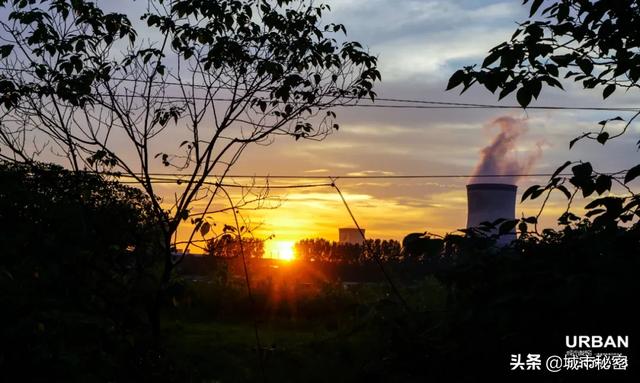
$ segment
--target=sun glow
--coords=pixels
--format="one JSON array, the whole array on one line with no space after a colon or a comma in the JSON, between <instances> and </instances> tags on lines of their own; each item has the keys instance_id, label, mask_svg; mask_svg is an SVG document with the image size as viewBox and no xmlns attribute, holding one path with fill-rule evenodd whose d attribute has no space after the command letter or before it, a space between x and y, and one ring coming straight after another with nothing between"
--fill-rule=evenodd
<instances>
[{"instance_id":1,"label":"sun glow","mask_svg":"<svg viewBox=\"0 0 640 383\"><path fill-rule=\"evenodd\" d=\"M294 241L275 241L269 244L269 249L267 253L269 257L286 261L290 261L295 259Z\"/></svg>"}]
</instances>

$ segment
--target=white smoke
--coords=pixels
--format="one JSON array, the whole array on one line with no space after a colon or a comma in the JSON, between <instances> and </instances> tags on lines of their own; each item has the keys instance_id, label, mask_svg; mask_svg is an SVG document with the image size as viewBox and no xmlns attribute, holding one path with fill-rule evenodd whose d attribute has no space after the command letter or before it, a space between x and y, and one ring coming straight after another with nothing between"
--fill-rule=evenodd
<instances>
[{"instance_id":1,"label":"white smoke","mask_svg":"<svg viewBox=\"0 0 640 383\"><path fill-rule=\"evenodd\" d=\"M522 174L527 174L531 169L535 163L542 155L542 142L538 142L535 149L528 152L524 160L518 159L516 148L518 141L527 131L527 123L523 120L507 116L503 116L494 120L490 123L490 127L498 127L500 131L490 144L482 149L480 160L469 183L471 184L482 183L493 183L516 184ZM496 175L501 177L491 177Z\"/></svg>"}]
</instances>

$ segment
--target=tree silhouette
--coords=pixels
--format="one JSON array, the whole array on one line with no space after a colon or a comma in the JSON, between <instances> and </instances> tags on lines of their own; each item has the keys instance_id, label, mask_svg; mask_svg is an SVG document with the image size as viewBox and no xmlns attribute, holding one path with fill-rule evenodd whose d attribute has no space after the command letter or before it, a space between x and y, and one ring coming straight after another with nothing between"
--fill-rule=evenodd
<instances>
[{"instance_id":1,"label":"tree silhouette","mask_svg":"<svg viewBox=\"0 0 640 383\"><path fill-rule=\"evenodd\" d=\"M86 1L2 1L0 5L9 8L1 22L4 44L0 48L1 65L0 74L0 157L6 160L28 162L54 155L66 159L73 170L107 171L127 176L143 189L151 202L164 243L163 289L167 287L175 262L171 256L172 241L179 225L191 218L194 233L208 234L207 211L197 213L191 208L194 201L217 196L225 176L250 144L269 144L277 136L288 136L297 139L320 139L339 127L333 107L367 97L374 99L373 83L380 78L375 59L357 42L337 40L347 31L342 24L323 24L322 17L330 8L326 5L304 0L178 1L151 0L140 15L144 24L136 28L125 14L102 11L95 3ZM177 181L175 199L171 201L160 199L152 174L166 167L185 174ZM220 176L212 181L212 173ZM131 14L137 3L132 2Z\"/></svg>"},{"instance_id":2,"label":"tree silhouette","mask_svg":"<svg viewBox=\"0 0 640 383\"><path fill-rule=\"evenodd\" d=\"M510 40L502 43L492 48L480 67L468 66L455 72L450 78L447 90L462 86L462 93L475 84L480 84L493 93L499 90L499 100L516 91L516 100L525 109L533 99L537 99L544 85L563 89L562 83L569 79L582 83L585 89L600 88L605 99L618 89L638 90L640 75L640 32L640 5L634 0L614 1L597 1L563 0L546 3L541 0L531 1L529 20L520 23ZM627 195L605 195L588 204L587 217L594 217L594 223L600 226L623 224L637 221L640 198L626 185L640 175L640 165L611 174L604 174L595 170L589 162L567 162L556 170L547 185L532 185L523 195L523 200L529 198L534 199L558 190L570 200L569 205L579 190L585 198L593 194L602 195L608 193L614 184L619 184ZM595 140L603 145L625 133L640 114L640 111L626 121L620 117L613 117L599 122L596 130L582 134L570 142L570 149L581 139ZM560 224L575 223L581 220L567 210L560 218ZM537 224L537 217L530 217L520 222L520 230L527 233L527 224ZM559 174L570 166L572 175L569 179ZM608 131L612 125L620 130L615 133ZM570 192L568 187L576 187L575 193Z\"/></svg>"},{"instance_id":3,"label":"tree silhouette","mask_svg":"<svg viewBox=\"0 0 640 383\"><path fill-rule=\"evenodd\" d=\"M21 376L26 380L39 381L51 380L68 381L71 375L79 380L92 380L99 376L106 380L120 380L127 374L143 370L147 360L142 345L148 344L151 335L148 313L153 309L149 298L153 297L160 283L162 258L157 249L161 239L150 202L140 190L104 180L98 175L72 172L57 166L0 163L0 244L0 303L4 310L0 322L0 366L7 378Z\"/></svg>"}]
</instances>

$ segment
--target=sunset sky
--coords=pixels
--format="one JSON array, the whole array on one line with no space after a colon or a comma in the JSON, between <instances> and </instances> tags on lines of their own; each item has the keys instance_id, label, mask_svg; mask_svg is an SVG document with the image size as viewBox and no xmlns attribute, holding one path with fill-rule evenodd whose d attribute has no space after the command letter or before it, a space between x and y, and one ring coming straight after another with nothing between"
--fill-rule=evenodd
<instances>
[{"instance_id":1,"label":"sunset sky","mask_svg":"<svg viewBox=\"0 0 640 383\"><path fill-rule=\"evenodd\" d=\"M593 141L581 143L568 152L568 142L577 135L592 128L599 120L621 114L613 112L555 111L521 110L344 108L337 110L341 129L321 142L303 142L283 137L268 147L254 147L247 151L233 174L278 175L287 174L320 176L357 175L416 175L471 174L479 160L480 152L498 132L492 121L504 115L523 120L527 130L519 142L516 155L521 161L542 142L543 154L530 171L534 173L550 173L566 160L592 160L602 172L633 166L637 128L617 142L609 142L605 149ZM490 48L509 38L519 20L524 20L528 11L517 1L421 1L337 0L329 2L332 6L331 18L347 25L348 37L368 45L372 53L378 54L383 80L377 89L378 97L514 105L516 100L506 99L498 103L497 97L480 88L474 88L460 97L455 91L444 92L449 75L462 66L479 63ZM465 179L338 180L338 184L345 193L354 213L369 237L402 239L406 233L428 231L442 234L464 227L466 218ZM258 232L264 236L274 234L276 240L286 241L309 237L322 237L337 241L337 227L353 225L338 195L330 187L270 192L284 198L277 209L249 212L252 222L261 224ZM632 106L638 95L618 94L603 102L600 92L569 86L566 92L544 89L535 105L594 106ZM561 199L552 200L543 222L551 226L565 205ZM546 177L519 179L518 184L520 193L532 184L546 182ZM538 208L538 202L518 205L517 213L533 214ZM324 182L315 180L272 180L272 184Z\"/></svg>"},{"instance_id":2,"label":"sunset sky","mask_svg":"<svg viewBox=\"0 0 640 383\"><path fill-rule=\"evenodd\" d=\"M569 152L568 141L586 131L592 130L598 121L618 115L629 117L630 113L504 109L404 109L345 107L335 109L341 129L321 141L297 141L289 137L279 137L269 146L253 146L247 149L231 173L238 175L356 176L361 175L470 175L477 166L482 148L488 145L500 130L492 121L505 116L517 120L526 131L519 140L513 156L523 162L540 147L543 153L528 171L532 173L550 173L567 160L590 160L598 171L622 170L634 165L638 127L605 147L593 141L581 142ZM518 22L526 18L528 10L520 1L438 0L327 0L332 9L325 21L344 23L350 40L359 41L378 57L382 80L375 89L379 97L388 98L508 105L516 105L513 97L497 102L497 97L478 87L460 96L457 91L444 92L449 76L462 66L481 63L488 50L511 36ZM367 237L402 239L407 233L427 231L442 234L464 227L466 219L466 178L430 178L426 179L341 179L337 181L360 224L366 229ZM263 238L274 236L268 249L278 248L278 241L289 242L311 237L322 237L337 241L338 227L354 226L336 191L329 187L272 190L268 204L272 208L243 212L256 235ZM544 89L532 106L591 106L630 107L638 104L638 95L618 92L604 102L599 91L587 91L567 83L566 91ZM124 10L117 8L125 1L103 2L106 7L127 13L136 23L147 2L140 1L131 9ZM552 199L542 223L551 226L564 207L563 199ZM271 179L270 185L326 183L328 179ZM537 200L517 206L517 214L532 215L539 207ZM532 184L546 182L546 177L518 179L519 193ZM158 185L157 193L171 199L176 185ZM182 239L191 227L187 224L178 231ZM229 223L231 218L228 214L213 219ZM213 208L222 208L225 202L221 198ZM249 179L236 179L229 182L247 183ZM265 180L257 177L256 184L264 184ZM157 171L166 171L159 162ZM584 201L578 201L576 207L584 206ZM195 210L203 205L202 201L195 205ZM379 100L378 105L391 104Z\"/></svg>"}]
</instances>

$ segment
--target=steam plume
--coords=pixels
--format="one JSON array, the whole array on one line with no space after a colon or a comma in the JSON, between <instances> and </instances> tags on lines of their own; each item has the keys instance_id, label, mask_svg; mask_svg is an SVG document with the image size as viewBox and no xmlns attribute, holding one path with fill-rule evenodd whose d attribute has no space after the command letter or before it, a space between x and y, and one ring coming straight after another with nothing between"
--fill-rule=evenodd
<instances>
[{"instance_id":1,"label":"steam plume","mask_svg":"<svg viewBox=\"0 0 640 383\"><path fill-rule=\"evenodd\" d=\"M542 155L542 143L538 142L535 149L529 152L523 161L519 160L515 151L518 140L527 130L526 122L524 120L506 116L498 118L491 122L490 126L499 128L500 132L489 145L482 149L481 154L481 159L474 172L474 176L470 179L470 184L481 183L493 183L516 184L519 178L518 174L525 174L531 169L534 164ZM510 177L486 177L491 175L514 175Z\"/></svg>"}]
</instances>

